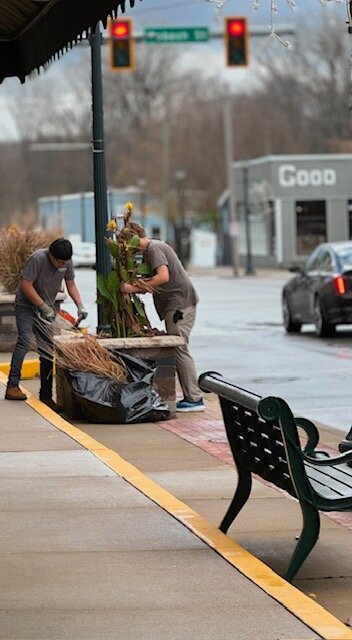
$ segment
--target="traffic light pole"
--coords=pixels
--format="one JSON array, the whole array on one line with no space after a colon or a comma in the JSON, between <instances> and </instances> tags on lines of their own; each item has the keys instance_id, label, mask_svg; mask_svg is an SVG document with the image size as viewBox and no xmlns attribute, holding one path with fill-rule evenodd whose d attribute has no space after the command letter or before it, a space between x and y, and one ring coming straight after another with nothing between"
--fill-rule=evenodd
<instances>
[{"instance_id":1,"label":"traffic light pole","mask_svg":"<svg viewBox=\"0 0 352 640\"><path fill-rule=\"evenodd\" d=\"M271 26L255 25L248 25L248 35L251 39L257 37L263 37L272 35ZM275 24L275 34L282 36L287 35L295 35L296 31L296 26L292 23ZM134 33L130 39L137 43L159 44L166 46L166 42L152 42L146 39L144 32ZM209 33L209 40L218 39L223 40L224 36L224 30L214 30ZM176 41L169 40L167 44L188 44L187 41L181 43ZM109 44L112 39L108 37L103 37L103 44ZM202 41L201 44L203 44L207 41ZM164 30L168 30L167 26ZM85 44L83 40L81 44Z\"/></svg>"},{"instance_id":2,"label":"traffic light pole","mask_svg":"<svg viewBox=\"0 0 352 640\"><path fill-rule=\"evenodd\" d=\"M231 106L231 97L227 96L223 103L223 129L225 153L225 161L228 173L229 203L229 212L230 224L229 226L231 242L231 254L233 271L233 275L238 278L239 274L238 236L238 225L234 175L232 166L233 162L233 138L232 129Z\"/></svg>"},{"instance_id":3,"label":"traffic light pole","mask_svg":"<svg viewBox=\"0 0 352 640\"><path fill-rule=\"evenodd\" d=\"M109 255L104 240L108 219L107 187L106 178L105 149L103 107L102 72L101 67L101 48L102 38L99 25L96 25L95 31L90 33L89 40L91 51L92 104L92 131L94 187L95 228L96 248L96 268L97 274L108 275L111 269L111 264ZM102 305L98 304L97 309L98 319L97 334L103 329L103 312Z\"/></svg>"},{"instance_id":4,"label":"traffic light pole","mask_svg":"<svg viewBox=\"0 0 352 640\"><path fill-rule=\"evenodd\" d=\"M249 195L249 164L245 161L242 166L243 184L244 213L245 217L246 239L246 264L245 271L246 275L254 274L253 264L252 263L251 240L250 216Z\"/></svg>"}]
</instances>

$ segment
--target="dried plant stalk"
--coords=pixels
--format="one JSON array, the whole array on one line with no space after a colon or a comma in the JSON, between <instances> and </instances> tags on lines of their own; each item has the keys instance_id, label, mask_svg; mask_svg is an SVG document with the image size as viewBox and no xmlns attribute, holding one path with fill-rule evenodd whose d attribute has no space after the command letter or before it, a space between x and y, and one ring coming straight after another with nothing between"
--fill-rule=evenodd
<instances>
[{"instance_id":1,"label":"dried plant stalk","mask_svg":"<svg viewBox=\"0 0 352 640\"><path fill-rule=\"evenodd\" d=\"M78 340L63 342L57 341L55 344L57 365L62 368L90 373L106 377L122 382L127 381L127 370L122 360L112 354L109 350L102 346L94 335L86 334Z\"/></svg>"},{"instance_id":2,"label":"dried plant stalk","mask_svg":"<svg viewBox=\"0 0 352 640\"><path fill-rule=\"evenodd\" d=\"M22 277L23 269L26 262L29 257L35 250L48 247L53 240L59 236L58 231L29 230L19 229L15 224L7 229L0 229L0 284L3 290L11 294L15 293L17 287Z\"/></svg>"}]
</instances>

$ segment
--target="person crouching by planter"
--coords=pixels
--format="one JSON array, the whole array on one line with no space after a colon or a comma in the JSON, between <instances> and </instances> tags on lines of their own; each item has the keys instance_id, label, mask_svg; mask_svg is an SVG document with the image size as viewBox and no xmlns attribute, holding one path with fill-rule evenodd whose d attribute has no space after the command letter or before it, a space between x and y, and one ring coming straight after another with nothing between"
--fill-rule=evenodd
<instances>
[{"instance_id":1,"label":"person crouching by planter","mask_svg":"<svg viewBox=\"0 0 352 640\"><path fill-rule=\"evenodd\" d=\"M5 399L23 401L28 398L19 387L22 364L27 352L31 347L33 334L36 340L40 363L40 388L39 397L42 402L53 410L59 413L59 408L52 398L53 376L53 323L55 319L57 310L56 297L62 286L62 281L65 280L67 291L76 305L80 319L86 318L88 314L82 303L81 297L74 280L74 272L72 262L72 246L70 241L64 238L60 238L53 241L47 249L40 249L34 252L28 259L24 267L22 278L16 290L15 303L15 313L18 336L12 357Z\"/></svg>"},{"instance_id":2,"label":"person crouching by planter","mask_svg":"<svg viewBox=\"0 0 352 640\"><path fill-rule=\"evenodd\" d=\"M139 247L143 252L145 262L149 265L153 275L149 278L144 279L153 290L153 299L156 310L160 319L165 321L166 330L169 335L179 336L185 339L185 345L175 347L176 357L176 369L184 397L176 404L176 410L182 412L203 411L205 408L199 386L195 364L188 350L189 337L196 318L196 306L199 300L198 296L189 277L174 250L166 243L162 241L148 238L143 227L137 223L131 223L126 228L126 233L139 236L140 240ZM146 292L137 285L139 284L124 283L121 290L125 293L134 293L141 294Z\"/></svg>"}]
</instances>

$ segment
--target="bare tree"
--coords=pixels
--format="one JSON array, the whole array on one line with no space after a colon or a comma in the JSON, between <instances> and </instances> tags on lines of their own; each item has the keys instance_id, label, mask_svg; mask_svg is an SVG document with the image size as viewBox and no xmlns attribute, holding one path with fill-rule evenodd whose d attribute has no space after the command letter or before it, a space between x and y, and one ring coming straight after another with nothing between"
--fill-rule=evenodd
<instances>
[{"instance_id":1,"label":"bare tree","mask_svg":"<svg viewBox=\"0 0 352 640\"><path fill-rule=\"evenodd\" d=\"M348 106L348 97L350 90L350 77L348 43L348 36L341 36L341 25L331 18L313 29L302 25L299 29L294 51L282 49L280 56L267 54L261 58L262 72L262 86L261 95L267 105L272 105L271 127L274 119L280 121L280 128L285 120L285 129L292 131L293 137L301 150L322 152L330 149L334 141L351 137L351 127Z\"/></svg>"}]
</instances>

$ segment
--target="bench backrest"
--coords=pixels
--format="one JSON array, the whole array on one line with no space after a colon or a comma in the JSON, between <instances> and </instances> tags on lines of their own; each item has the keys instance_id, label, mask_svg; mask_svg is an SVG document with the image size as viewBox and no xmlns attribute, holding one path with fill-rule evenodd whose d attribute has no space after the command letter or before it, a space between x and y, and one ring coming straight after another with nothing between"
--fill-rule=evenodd
<instances>
[{"instance_id":1,"label":"bench backrest","mask_svg":"<svg viewBox=\"0 0 352 640\"><path fill-rule=\"evenodd\" d=\"M219 374L214 372L207 372L200 376L199 381L200 387L205 391L216 393L219 397L227 436L236 465L243 465L246 469L255 474L283 489L295 497L305 497L309 499L311 492L305 471L297 429L292 413L286 402L279 398L270 397L262 398L258 395L230 383Z\"/></svg>"}]
</instances>

